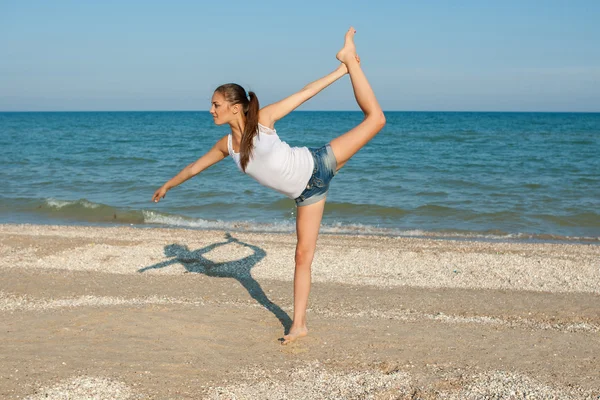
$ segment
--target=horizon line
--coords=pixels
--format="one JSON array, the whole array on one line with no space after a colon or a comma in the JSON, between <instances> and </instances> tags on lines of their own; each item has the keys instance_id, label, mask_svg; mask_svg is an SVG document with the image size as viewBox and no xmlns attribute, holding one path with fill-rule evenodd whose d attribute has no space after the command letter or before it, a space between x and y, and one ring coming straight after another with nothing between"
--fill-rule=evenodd
<instances>
[{"instance_id":1,"label":"horizon line","mask_svg":"<svg viewBox=\"0 0 600 400\"><path fill-rule=\"evenodd\" d=\"M421 113L508 113L570 113L593 114L600 113L600 110L596 111L564 111L532 110L383 110L383 112ZM134 113L137 112L187 112L210 113L206 110L193 110L188 110L0 110L0 113L83 113L87 112L106 113L116 113L121 112L125 113L130 112ZM350 112L363 113L359 110L293 110L290 114L294 112Z\"/></svg>"}]
</instances>

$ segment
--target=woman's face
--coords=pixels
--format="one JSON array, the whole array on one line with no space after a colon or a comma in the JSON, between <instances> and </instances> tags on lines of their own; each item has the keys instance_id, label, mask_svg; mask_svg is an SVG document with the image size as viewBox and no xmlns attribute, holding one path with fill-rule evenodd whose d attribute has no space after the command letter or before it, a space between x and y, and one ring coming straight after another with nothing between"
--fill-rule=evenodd
<instances>
[{"instance_id":1,"label":"woman's face","mask_svg":"<svg viewBox=\"0 0 600 400\"><path fill-rule=\"evenodd\" d=\"M226 101L224 95L218 92L215 92L212 97L211 104L210 112L216 125L222 125L230 122L234 117L234 111L230 103Z\"/></svg>"}]
</instances>

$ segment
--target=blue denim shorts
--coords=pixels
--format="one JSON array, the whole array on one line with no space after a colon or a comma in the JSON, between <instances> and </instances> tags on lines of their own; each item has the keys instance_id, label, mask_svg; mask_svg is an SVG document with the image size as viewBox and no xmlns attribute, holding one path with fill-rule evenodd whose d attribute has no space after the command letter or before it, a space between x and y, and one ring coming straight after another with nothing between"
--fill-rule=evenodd
<instances>
[{"instance_id":1,"label":"blue denim shorts","mask_svg":"<svg viewBox=\"0 0 600 400\"><path fill-rule=\"evenodd\" d=\"M309 148L314 160L314 167L313 172L304 191L295 200L297 206L304 206L316 203L326 197L329 187L330 182L337 172L337 161L329 143L321 148Z\"/></svg>"}]
</instances>

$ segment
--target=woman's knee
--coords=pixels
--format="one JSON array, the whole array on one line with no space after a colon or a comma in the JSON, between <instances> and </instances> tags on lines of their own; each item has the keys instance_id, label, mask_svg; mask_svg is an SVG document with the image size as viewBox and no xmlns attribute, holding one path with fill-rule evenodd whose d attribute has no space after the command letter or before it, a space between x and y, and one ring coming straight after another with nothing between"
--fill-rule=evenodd
<instances>
[{"instance_id":1,"label":"woman's knee","mask_svg":"<svg viewBox=\"0 0 600 400\"><path fill-rule=\"evenodd\" d=\"M310 265L312 262L314 256L315 250L313 247L307 246L302 246L298 245L296 249L295 257L296 265Z\"/></svg>"}]
</instances>

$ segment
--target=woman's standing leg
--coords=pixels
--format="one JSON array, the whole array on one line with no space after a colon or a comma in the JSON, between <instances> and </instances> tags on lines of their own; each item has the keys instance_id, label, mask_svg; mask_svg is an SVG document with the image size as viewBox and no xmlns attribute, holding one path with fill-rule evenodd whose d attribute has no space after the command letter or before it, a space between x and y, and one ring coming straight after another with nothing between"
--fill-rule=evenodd
<instances>
[{"instance_id":1,"label":"woman's standing leg","mask_svg":"<svg viewBox=\"0 0 600 400\"><path fill-rule=\"evenodd\" d=\"M355 31L352 27L346 34L344 48L337 54L337 58L347 66L349 72L357 102L365 115L365 119L355 128L330 142L333 151L336 158L338 169L382 129L385 124L385 118L372 90L360 66L353 41ZM292 326L288 335L284 336L284 344L294 341L299 337L306 336L308 332L306 325L306 312L311 282L311 266L314 255L325 203L325 198L315 204L299 207L297 213L297 234L298 240L295 258L296 262L294 280L294 314Z\"/></svg>"},{"instance_id":2,"label":"woman's standing leg","mask_svg":"<svg viewBox=\"0 0 600 400\"><path fill-rule=\"evenodd\" d=\"M294 312L292 325L288 334L284 336L283 344L287 344L295 340L299 337L306 336L308 332L306 324L306 312L311 283L311 266L315 250L326 198L314 204L303 206L297 208L296 231L297 229L297 244L295 256L294 295Z\"/></svg>"},{"instance_id":3,"label":"woman's standing leg","mask_svg":"<svg viewBox=\"0 0 600 400\"><path fill-rule=\"evenodd\" d=\"M353 41L355 30L351 28L346 34L344 47L338 53L336 57L347 66L356 99L359 106L365 115L365 118L359 125L348 132L334 139L330 143L331 147L336 158L338 170L357 152L381 130L385 124L385 117L372 89L356 57L356 49Z\"/></svg>"}]
</instances>

